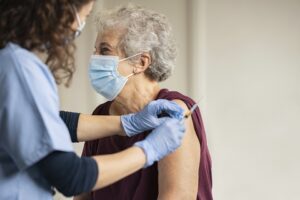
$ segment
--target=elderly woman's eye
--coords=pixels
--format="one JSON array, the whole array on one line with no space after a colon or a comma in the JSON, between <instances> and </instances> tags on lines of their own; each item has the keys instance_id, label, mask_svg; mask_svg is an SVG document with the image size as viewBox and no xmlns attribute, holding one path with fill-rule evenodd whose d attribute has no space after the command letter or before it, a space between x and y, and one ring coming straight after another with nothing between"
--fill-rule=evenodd
<instances>
[{"instance_id":1,"label":"elderly woman's eye","mask_svg":"<svg viewBox=\"0 0 300 200\"><path fill-rule=\"evenodd\" d=\"M108 55L110 53L110 49L105 47L104 48L100 48L100 54L104 55Z\"/></svg>"}]
</instances>

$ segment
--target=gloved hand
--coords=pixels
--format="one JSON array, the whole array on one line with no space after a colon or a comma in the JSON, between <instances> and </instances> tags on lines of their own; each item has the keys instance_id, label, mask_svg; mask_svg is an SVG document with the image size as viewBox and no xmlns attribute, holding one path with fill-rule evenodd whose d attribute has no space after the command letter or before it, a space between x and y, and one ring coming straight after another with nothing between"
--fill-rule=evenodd
<instances>
[{"instance_id":1,"label":"gloved hand","mask_svg":"<svg viewBox=\"0 0 300 200\"><path fill-rule=\"evenodd\" d=\"M169 118L161 125L157 128L152 131L145 139L134 144L134 146L138 146L138 147L142 148L146 155L146 163L144 167L145 168L152 165L154 162L160 160L160 159L176 150L181 144L182 139L184 135L185 131L184 121L176 119Z\"/></svg>"},{"instance_id":2,"label":"gloved hand","mask_svg":"<svg viewBox=\"0 0 300 200\"><path fill-rule=\"evenodd\" d=\"M183 116L184 111L183 110L177 103L170 101L162 99L154 101L153 101L148 104L143 110L139 112L134 114L122 115L121 118L121 122L126 135L130 137L131 136L141 133L148 130L151 130L157 127L165 121L168 117L163 117L159 118L158 116L163 113L168 115L169 117L174 118L181 120Z\"/></svg>"}]
</instances>

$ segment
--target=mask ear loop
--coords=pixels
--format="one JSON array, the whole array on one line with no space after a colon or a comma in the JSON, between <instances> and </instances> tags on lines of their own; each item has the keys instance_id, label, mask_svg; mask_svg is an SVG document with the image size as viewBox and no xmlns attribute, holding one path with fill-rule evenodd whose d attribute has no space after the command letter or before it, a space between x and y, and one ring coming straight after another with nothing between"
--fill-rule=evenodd
<instances>
[{"instance_id":1,"label":"mask ear loop","mask_svg":"<svg viewBox=\"0 0 300 200\"><path fill-rule=\"evenodd\" d=\"M129 59L142 54L142 52L135 54L126 58L120 59L119 62L121 62ZM132 73L129 75L125 77L128 78L136 74L135 69L134 67L133 69L133 73Z\"/></svg>"},{"instance_id":2,"label":"mask ear loop","mask_svg":"<svg viewBox=\"0 0 300 200\"><path fill-rule=\"evenodd\" d=\"M138 73L135 72L135 68L133 68L133 72L129 75L125 77L128 78Z\"/></svg>"},{"instance_id":3,"label":"mask ear loop","mask_svg":"<svg viewBox=\"0 0 300 200\"><path fill-rule=\"evenodd\" d=\"M131 74L125 77L128 78L132 76L136 74L134 73Z\"/></svg>"},{"instance_id":4,"label":"mask ear loop","mask_svg":"<svg viewBox=\"0 0 300 200\"><path fill-rule=\"evenodd\" d=\"M133 55L126 58L120 59L119 62L121 62L129 59L142 54L142 53L143 52L139 53Z\"/></svg>"},{"instance_id":5,"label":"mask ear loop","mask_svg":"<svg viewBox=\"0 0 300 200\"><path fill-rule=\"evenodd\" d=\"M78 27L81 27L82 25L81 21L76 8L74 5L71 5L74 16L75 15L77 22Z\"/></svg>"}]
</instances>

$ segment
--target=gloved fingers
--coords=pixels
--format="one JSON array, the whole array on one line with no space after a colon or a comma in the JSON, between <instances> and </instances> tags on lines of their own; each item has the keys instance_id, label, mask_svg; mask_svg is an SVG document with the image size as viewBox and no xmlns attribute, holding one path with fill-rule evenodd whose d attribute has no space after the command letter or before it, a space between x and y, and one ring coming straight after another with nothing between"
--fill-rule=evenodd
<instances>
[{"instance_id":1,"label":"gloved fingers","mask_svg":"<svg viewBox=\"0 0 300 200\"><path fill-rule=\"evenodd\" d=\"M169 128L176 128L181 131L185 131L185 123L181 120L175 119L177 118L172 118L166 117L164 124L166 126Z\"/></svg>"},{"instance_id":2,"label":"gloved fingers","mask_svg":"<svg viewBox=\"0 0 300 200\"><path fill-rule=\"evenodd\" d=\"M169 101L164 99L160 99L155 101L150 102L149 107L152 113L153 114L157 116L164 113L173 118L180 119L182 119L184 114L184 110L176 103L172 101Z\"/></svg>"},{"instance_id":3,"label":"gloved fingers","mask_svg":"<svg viewBox=\"0 0 300 200\"><path fill-rule=\"evenodd\" d=\"M135 144L137 146L139 146L144 149L147 158L147 162L145 165L145 167L152 165L153 162L159 160L163 157L174 151L182 144L182 140L184 133L185 128L183 123L180 120L172 118L165 117L163 118L159 118L160 121L161 119L162 124L153 130L146 138L146 139Z\"/></svg>"},{"instance_id":4,"label":"gloved fingers","mask_svg":"<svg viewBox=\"0 0 300 200\"><path fill-rule=\"evenodd\" d=\"M183 120L171 119L170 120L168 123L170 123L169 126L171 127L179 130L178 137L179 135L181 139L184 135L186 130L185 124Z\"/></svg>"},{"instance_id":5,"label":"gloved fingers","mask_svg":"<svg viewBox=\"0 0 300 200\"><path fill-rule=\"evenodd\" d=\"M160 117L162 118L158 118L157 121L157 126L159 126L164 123L169 119L171 118L167 117ZM155 128L157 127L152 127Z\"/></svg>"},{"instance_id":6,"label":"gloved fingers","mask_svg":"<svg viewBox=\"0 0 300 200\"><path fill-rule=\"evenodd\" d=\"M179 122L180 130L184 132L186 131L185 122L184 120L180 120Z\"/></svg>"},{"instance_id":7,"label":"gloved fingers","mask_svg":"<svg viewBox=\"0 0 300 200\"><path fill-rule=\"evenodd\" d=\"M177 120L182 120L184 117L183 112L179 111L180 112L171 110L166 110L166 111L164 110L162 114L159 114L159 116L166 116L172 118L179 119Z\"/></svg>"},{"instance_id":8,"label":"gloved fingers","mask_svg":"<svg viewBox=\"0 0 300 200\"><path fill-rule=\"evenodd\" d=\"M179 126L179 130L184 133L186 130L185 126L181 126L183 125Z\"/></svg>"}]
</instances>

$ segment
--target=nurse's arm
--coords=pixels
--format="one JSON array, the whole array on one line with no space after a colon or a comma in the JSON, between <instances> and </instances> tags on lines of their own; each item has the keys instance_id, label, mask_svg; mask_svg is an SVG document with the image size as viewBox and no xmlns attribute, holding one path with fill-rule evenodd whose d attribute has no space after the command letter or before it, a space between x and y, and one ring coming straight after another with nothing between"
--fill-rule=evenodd
<instances>
[{"instance_id":1,"label":"nurse's arm","mask_svg":"<svg viewBox=\"0 0 300 200\"><path fill-rule=\"evenodd\" d=\"M66 196L78 195L85 192L102 188L119 180L144 167L146 160L146 156L144 152L141 148L135 146L114 154L91 157L84 157L80 158L73 152L68 152L54 151L37 163L37 165L47 181L59 191Z\"/></svg>"},{"instance_id":2,"label":"nurse's arm","mask_svg":"<svg viewBox=\"0 0 300 200\"><path fill-rule=\"evenodd\" d=\"M106 155L97 156L93 157L98 164L99 175L93 190L96 190L102 188L122 179L140 169L145 165L146 159L145 155L142 149L138 147L132 147L118 153ZM75 197L74 200L89 200L91 196L90 193L85 193Z\"/></svg>"},{"instance_id":3,"label":"nurse's arm","mask_svg":"<svg viewBox=\"0 0 300 200\"><path fill-rule=\"evenodd\" d=\"M159 189L159 193L158 200L173 199L171 200L190 199L196 199L198 188L198 174L200 159L200 144L195 131L191 116L185 120L186 126L186 131L181 146L174 152L158 162ZM179 100L175 100L176 104L177 103L184 109L185 113L189 111L185 103Z\"/></svg>"},{"instance_id":4,"label":"nurse's arm","mask_svg":"<svg viewBox=\"0 0 300 200\"><path fill-rule=\"evenodd\" d=\"M94 190L100 189L113 183L124 178L129 175L144 167L146 160L146 156L143 150L138 147L134 146L127 149L117 153L113 154L97 156L93 157L98 164L99 175L96 183L93 189Z\"/></svg>"},{"instance_id":5,"label":"nurse's arm","mask_svg":"<svg viewBox=\"0 0 300 200\"><path fill-rule=\"evenodd\" d=\"M166 120L164 119L159 119L158 115L164 112L169 113L178 113L183 111L176 103L165 100L160 99L149 103L143 110L138 113L134 114L123 115L121 120L121 116L99 115L88 115L61 111L60 115L63 120L68 128L73 142L84 141L88 141L114 135L129 136L129 137L134 135L154 128L158 126Z\"/></svg>"},{"instance_id":6,"label":"nurse's arm","mask_svg":"<svg viewBox=\"0 0 300 200\"><path fill-rule=\"evenodd\" d=\"M77 139L79 142L86 141L103 138L108 136L117 135L125 136L125 133L123 128L122 128L120 116L98 115L92 115L80 114L77 130Z\"/></svg>"},{"instance_id":7,"label":"nurse's arm","mask_svg":"<svg viewBox=\"0 0 300 200\"><path fill-rule=\"evenodd\" d=\"M72 112L60 111L60 117L64 122L68 129L72 140L72 142L80 142L103 138L108 136L117 135L125 136L124 130L121 124L120 116L100 115L91 115L76 113Z\"/></svg>"}]
</instances>

